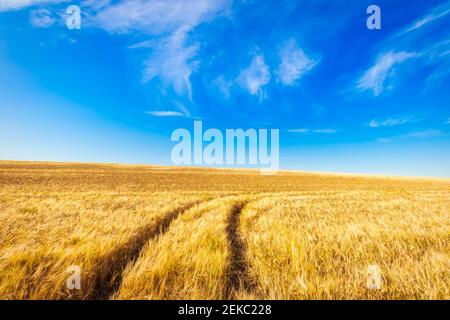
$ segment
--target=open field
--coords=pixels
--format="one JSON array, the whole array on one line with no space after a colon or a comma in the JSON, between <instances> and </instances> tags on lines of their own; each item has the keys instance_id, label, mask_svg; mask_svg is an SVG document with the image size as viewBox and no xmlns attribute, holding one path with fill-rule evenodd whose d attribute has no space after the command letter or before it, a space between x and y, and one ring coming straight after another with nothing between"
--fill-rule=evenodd
<instances>
[{"instance_id":1,"label":"open field","mask_svg":"<svg viewBox=\"0 0 450 320\"><path fill-rule=\"evenodd\" d=\"M256 171L249 171L86 164L8 162L3 160L0 164L0 299L326 299L450 299L450 179L422 179L282 172L275 176L262 176ZM66 283L69 266L79 266L81 271L81 290L68 290ZM372 268L379 270L376 288L366 285L373 280Z\"/></svg>"}]
</instances>

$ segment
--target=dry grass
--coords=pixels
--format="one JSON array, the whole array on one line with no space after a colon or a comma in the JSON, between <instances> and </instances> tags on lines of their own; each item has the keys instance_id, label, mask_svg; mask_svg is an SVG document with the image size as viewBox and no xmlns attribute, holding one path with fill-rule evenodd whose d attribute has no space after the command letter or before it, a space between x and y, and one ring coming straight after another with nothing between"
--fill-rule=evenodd
<instances>
[{"instance_id":1,"label":"dry grass","mask_svg":"<svg viewBox=\"0 0 450 320\"><path fill-rule=\"evenodd\" d=\"M348 191L331 195L314 194L289 196L282 196L253 203L244 213L242 220L242 233L248 246L247 256L250 266L250 277L258 283L256 291L250 293L250 297L277 299L448 299L450 295L450 226L450 199L441 192L436 192L431 198L426 194L405 195L378 191L372 193ZM382 283L381 290L368 290L366 286L368 265L376 265L381 269Z\"/></svg>"},{"instance_id":2,"label":"dry grass","mask_svg":"<svg viewBox=\"0 0 450 320\"><path fill-rule=\"evenodd\" d=\"M450 181L445 179L396 178L285 172L275 176L262 176L253 171L172 168L141 166L0 162L0 299L227 299L244 298L275 299L450 299ZM66 289L67 268L73 264L81 267L82 290ZM381 290L369 290L366 285L368 279L367 268L376 264L381 272Z\"/></svg>"}]
</instances>

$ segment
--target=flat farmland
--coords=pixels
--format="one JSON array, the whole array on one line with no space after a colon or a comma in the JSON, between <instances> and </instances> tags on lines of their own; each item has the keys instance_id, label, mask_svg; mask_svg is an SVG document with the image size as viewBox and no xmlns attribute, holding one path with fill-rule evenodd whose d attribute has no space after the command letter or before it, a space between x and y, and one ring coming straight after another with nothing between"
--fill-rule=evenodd
<instances>
[{"instance_id":1,"label":"flat farmland","mask_svg":"<svg viewBox=\"0 0 450 320\"><path fill-rule=\"evenodd\" d=\"M272 176L261 176L259 171L124 165L0 161L0 299L450 299L450 179L385 177L381 176L346 175L284 171ZM79 276L80 288L70 288L67 282L76 272Z\"/></svg>"}]
</instances>

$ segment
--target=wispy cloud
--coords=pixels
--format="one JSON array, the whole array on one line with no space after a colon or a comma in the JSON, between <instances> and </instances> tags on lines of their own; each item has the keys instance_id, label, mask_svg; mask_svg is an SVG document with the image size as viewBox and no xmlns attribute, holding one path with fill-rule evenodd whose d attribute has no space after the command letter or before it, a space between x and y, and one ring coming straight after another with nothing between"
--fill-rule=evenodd
<instances>
[{"instance_id":1,"label":"wispy cloud","mask_svg":"<svg viewBox=\"0 0 450 320\"><path fill-rule=\"evenodd\" d=\"M177 94L182 95L187 94L190 100L192 100L192 89L190 77L200 62L196 58L198 50L198 44L186 45L187 37L187 29L181 28L175 32L169 37L161 40L159 44L155 47L151 56L145 63L145 69L143 73L143 82L145 83L158 76L164 83L172 86Z\"/></svg>"},{"instance_id":2,"label":"wispy cloud","mask_svg":"<svg viewBox=\"0 0 450 320\"><path fill-rule=\"evenodd\" d=\"M183 117L184 115L183 113L175 111L148 111L144 113L154 117Z\"/></svg>"},{"instance_id":3,"label":"wispy cloud","mask_svg":"<svg viewBox=\"0 0 450 320\"><path fill-rule=\"evenodd\" d=\"M372 91L374 96L378 96L382 93L386 86L385 82L391 77L396 66L402 63L411 58L416 56L416 53L404 52L396 52L390 51L379 56L377 60L374 65L370 68L361 76L357 82L356 87L358 90L363 91L369 90Z\"/></svg>"},{"instance_id":4,"label":"wispy cloud","mask_svg":"<svg viewBox=\"0 0 450 320\"><path fill-rule=\"evenodd\" d=\"M450 72L450 65L448 57L450 50L450 40L447 33L443 33L435 27L439 25L436 23L445 17L450 16L450 0L443 4L430 9L426 14L402 28L384 41L381 45L381 50L376 63L361 76L357 81L356 88L360 91L372 90L374 96L377 96L387 89L393 89L393 83L388 81L402 76L398 66L413 57L419 59L417 65L415 66L416 70L421 68L428 67L427 73L429 74L424 84L423 94L432 87L440 84L444 78L448 76Z\"/></svg>"},{"instance_id":5,"label":"wispy cloud","mask_svg":"<svg viewBox=\"0 0 450 320\"><path fill-rule=\"evenodd\" d=\"M213 19L219 15L227 13L230 8L231 0L210 1L206 0L193 0L189 1L179 0L128 0L104 7L92 18L92 24L116 34L140 33L151 38L130 47L131 48L148 48L152 52L144 63L143 80L145 82L157 77L167 84L172 86L177 94L182 95L187 94L192 101L192 88L190 77L200 62L198 52L200 44L192 39L191 35L197 26Z\"/></svg>"},{"instance_id":6,"label":"wispy cloud","mask_svg":"<svg viewBox=\"0 0 450 320\"><path fill-rule=\"evenodd\" d=\"M369 122L368 126L372 128L386 127L393 126L403 125L411 122L415 120L415 118L411 116L404 116L402 117L392 117L382 120L378 120L374 119Z\"/></svg>"},{"instance_id":7,"label":"wispy cloud","mask_svg":"<svg viewBox=\"0 0 450 320\"><path fill-rule=\"evenodd\" d=\"M428 129L430 130L417 131L411 132L405 135L404 136L404 137L421 138L427 138L438 137L443 135L443 132L439 130L433 129Z\"/></svg>"},{"instance_id":8,"label":"wispy cloud","mask_svg":"<svg viewBox=\"0 0 450 320\"><path fill-rule=\"evenodd\" d=\"M241 87L247 90L250 94L259 96L260 101L265 98L265 93L263 87L270 82L271 76L269 68L267 64L266 64L262 55L256 55L249 66L240 72L237 82Z\"/></svg>"},{"instance_id":9,"label":"wispy cloud","mask_svg":"<svg viewBox=\"0 0 450 320\"><path fill-rule=\"evenodd\" d=\"M446 133L440 130L434 129L427 129L429 130L414 131L399 135L385 138L378 138L377 141L380 142L385 143L390 142L394 140L401 139L409 138L420 139L424 139L440 137L441 137L447 134Z\"/></svg>"},{"instance_id":10,"label":"wispy cloud","mask_svg":"<svg viewBox=\"0 0 450 320\"><path fill-rule=\"evenodd\" d=\"M432 9L423 17L415 21L410 25L400 32L399 35L403 35L410 32L418 29L430 23L446 16L450 14L450 1L444 4L439 6Z\"/></svg>"},{"instance_id":11,"label":"wispy cloud","mask_svg":"<svg viewBox=\"0 0 450 320\"><path fill-rule=\"evenodd\" d=\"M322 133L331 134L336 133L338 132L334 129L316 129L311 131L314 133Z\"/></svg>"},{"instance_id":12,"label":"wispy cloud","mask_svg":"<svg viewBox=\"0 0 450 320\"><path fill-rule=\"evenodd\" d=\"M225 98L229 98L231 89L236 84L246 90L252 95L258 96L261 102L266 98L266 94L264 87L269 84L272 79L271 69L265 61L264 55L261 52L254 55L250 65L240 71L238 77L234 80L228 80L222 75L218 77L213 81L213 85L219 89ZM280 61L274 73L278 81L287 86L292 86L296 84L299 79L316 66L318 59L314 59L306 55L302 49L298 45L295 39L290 39L282 45L279 51L279 57Z\"/></svg>"},{"instance_id":13,"label":"wispy cloud","mask_svg":"<svg viewBox=\"0 0 450 320\"><path fill-rule=\"evenodd\" d=\"M217 87L225 98L229 98L231 89L233 85L233 82L225 79L226 78L222 75L213 80L213 85Z\"/></svg>"},{"instance_id":14,"label":"wispy cloud","mask_svg":"<svg viewBox=\"0 0 450 320\"><path fill-rule=\"evenodd\" d=\"M85 0L81 2L81 6L83 7L87 7L94 10L98 10L110 5L111 1L112 0Z\"/></svg>"},{"instance_id":15,"label":"wispy cloud","mask_svg":"<svg viewBox=\"0 0 450 320\"><path fill-rule=\"evenodd\" d=\"M96 15L95 20L96 24L113 33L128 33L133 30L143 32L146 34L158 36L170 34L181 28L192 30L202 23L212 19L225 10L229 8L230 4L230 0L207 1L209 0L193 0L189 1L179 0L127 0L107 7Z\"/></svg>"},{"instance_id":16,"label":"wispy cloud","mask_svg":"<svg viewBox=\"0 0 450 320\"><path fill-rule=\"evenodd\" d=\"M151 39L153 40L146 40L138 42L132 45L128 46L128 49L136 49L147 48L151 48L157 46L158 41Z\"/></svg>"},{"instance_id":17,"label":"wispy cloud","mask_svg":"<svg viewBox=\"0 0 450 320\"><path fill-rule=\"evenodd\" d=\"M291 129L287 130L287 132L291 133L295 133L304 134L309 133L326 134L332 134L337 133L337 130L333 129L312 129L302 128L298 128L296 129Z\"/></svg>"},{"instance_id":18,"label":"wispy cloud","mask_svg":"<svg viewBox=\"0 0 450 320\"><path fill-rule=\"evenodd\" d=\"M318 63L318 59L314 59L306 55L302 49L298 45L294 38L284 43L279 52L280 60L281 61L276 72L277 78L285 85L290 86L295 85L298 80L309 71L315 67Z\"/></svg>"},{"instance_id":19,"label":"wispy cloud","mask_svg":"<svg viewBox=\"0 0 450 320\"><path fill-rule=\"evenodd\" d=\"M0 12L14 10L18 10L23 9L27 7L42 5L53 4L61 3L71 1L69 0L1 0L0 3Z\"/></svg>"},{"instance_id":20,"label":"wispy cloud","mask_svg":"<svg viewBox=\"0 0 450 320\"><path fill-rule=\"evenodd\" d=\"M447 39L436 44L425 50L423 54L427 59L428 64L434 67L434 69L431 74L427 78L425 87L422 93L426 92L432 87L438 85L449 75L450 71L450 38Z\"/></svg>"},{"instance_id":21,"label":"wispy cloud","mask_svg":"<svg viewBox=\"0 0 450 320\"><path fill-rule=\"evenodd\" d=\"M298 129L291 129L287 130L287 132L294 133L305 133L310 132L310 129L300 128Z\"/></svg>"},{"instance_id":22,"label":"wispy cloud","mask_svg":"<svg viewBox=\"0 0 450 320\"><path fill-rule=\"evenodd\" d=\"M37 9L39 10L34 10L30 12L30 22L33 27L40 28L47 28L52 26L55 21L55 20L52 16L52 12L46 9Z\"/></svg>"},{"instance_id":23,"label":"wispy cloud","mask_svg":"<svg viewBox=\"0 0 450 320\"><path fill-rule=\"evenodd\" d=\"M426 81L425 86L421 94L425 93L431 88L442 83L445 78L449 75L450 71L450 60L446 60L448 61L445 61L430 74Z\"/></svg>"}]
</instances>

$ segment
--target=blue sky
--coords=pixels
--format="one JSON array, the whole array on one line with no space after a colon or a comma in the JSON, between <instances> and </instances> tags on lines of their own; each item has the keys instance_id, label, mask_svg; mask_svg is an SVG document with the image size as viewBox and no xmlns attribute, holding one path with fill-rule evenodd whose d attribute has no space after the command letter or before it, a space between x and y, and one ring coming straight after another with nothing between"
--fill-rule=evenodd
<instances>
[{"instance_id":1,"label":"blue sky","mask_svg":"<svg viewBox=\"0 0 450 320\"><path fill-rule=\"evenodd\" d=\"M176 128L192 128L194 119L202 119L204 128L280 128L280 164L282 168L315 171L374 173L402 175L450 176L450 1L349 1L167 0L129 1L0 0L0 159L141 163L170 165L171 133ZM66 8L72 4L79 5L82 11L81 30L69 30L66 26ZM381 30L368 30L366 8L375 3L381 8Z\"/></svg>"}]
</instances>

